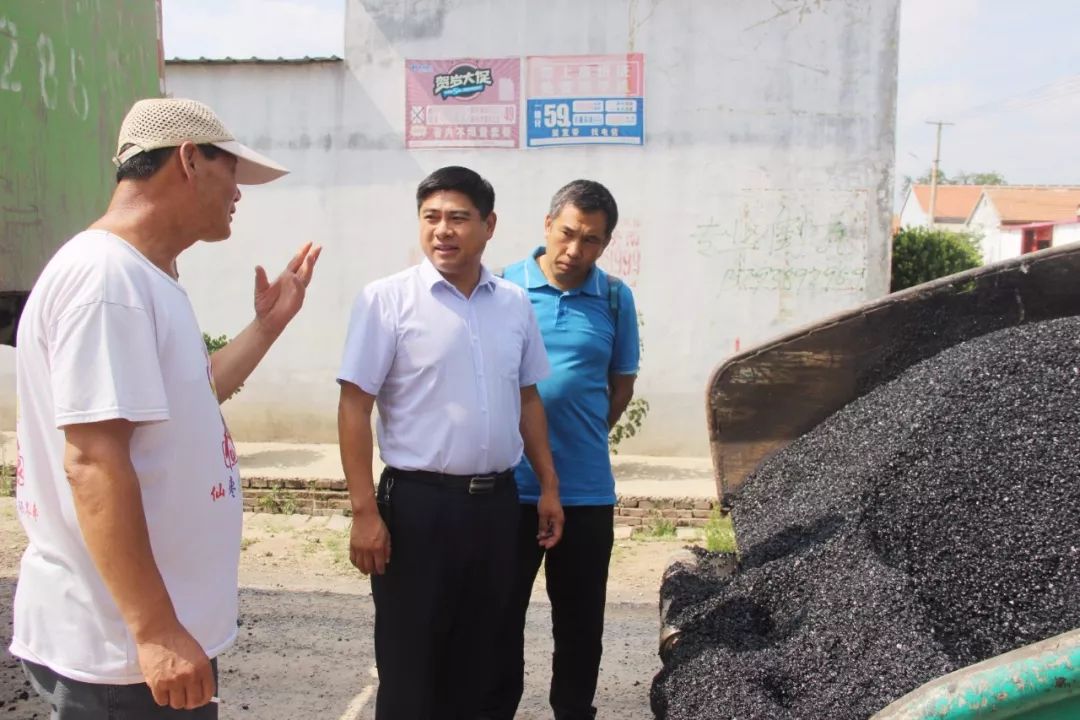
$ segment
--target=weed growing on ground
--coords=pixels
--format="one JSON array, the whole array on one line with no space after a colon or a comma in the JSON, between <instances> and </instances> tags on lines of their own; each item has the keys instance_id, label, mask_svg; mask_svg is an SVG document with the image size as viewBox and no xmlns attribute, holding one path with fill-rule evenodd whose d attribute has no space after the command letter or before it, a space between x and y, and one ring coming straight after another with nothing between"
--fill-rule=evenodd
<instances>
[{"instance_id":1,"label":"weed growing on ground","mask_svg":"<svg viewBox=\"0 0 1080 720\"><path fill-rule=\"evenodd\" d=\"M713 552L723 552L732 553L736 552L736 546L735 535L730 516L722 515L718 509L714 509L711 514L704 528L706 550Z\"/></svg>"},{"instance_id":2,"label":"weed growing on ground","mask_svg":"<svg viewBox=\"0 0 1080 720\"><path fill-rule=\"evenodd\" d=\"M672 521L664 517L658 512L653 512L652 521L648 527L647 534L652 537L659 538L670 538L676 536L676 526Z\"/></svg>"},{"instance_id":3,"label":"weed growing on ground","mask_svg":"<svg viewBox=\"0 0 1080 720\"><path fill-rule=\"evenodd\" d=\"M256 502L259 509L264 512L282 514L294 514L297 510L297 506L295 498L290 494L286 492L282 484L278 484L267 493L259 497Z\"/></svg>"}]
</instances>

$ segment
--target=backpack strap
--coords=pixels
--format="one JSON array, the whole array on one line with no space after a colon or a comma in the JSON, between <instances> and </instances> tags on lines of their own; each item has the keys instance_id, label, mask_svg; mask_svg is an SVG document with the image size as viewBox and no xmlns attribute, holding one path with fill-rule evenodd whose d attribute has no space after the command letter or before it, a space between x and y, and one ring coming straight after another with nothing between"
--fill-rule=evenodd
<instances>
[{"instance_id":1,"label":"backpack strap","mask_svg":"<svg viewBox=\"0 0 1080 720\"><path fill-rule=\"evenodd\" d=\"M620 286L624 283L617 277L608 275L608 300L609 308L615 321L617 328L620 305Z\"/></svg>"},{"instance_id":2,"label":"backpack strap","mask_svg":"<svg viewBox=\"0 0 1080 720\"><path fill-rule=\"evenodd\" d=\"M618 338L620 303L620 290L623 283L621 279L612 275L608 275L608 303L614 326L613 347L617 345Z\"/></svg>"}]
</instances>

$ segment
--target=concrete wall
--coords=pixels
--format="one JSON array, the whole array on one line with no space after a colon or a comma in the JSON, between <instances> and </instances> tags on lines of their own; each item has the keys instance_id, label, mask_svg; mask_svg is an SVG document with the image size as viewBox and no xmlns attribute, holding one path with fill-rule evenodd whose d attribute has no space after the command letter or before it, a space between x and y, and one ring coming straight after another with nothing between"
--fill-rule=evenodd
<instances>
[{"instance_id":1,"label":"concrete wall","mask_svg":"<svg viewBox=\"0 0 1080 720\"><path fill-rule=\"evenodd\" d=\"M493 267L518 259L542 240L542 219L551 194L569 179L586 176L607 183L620 203L620 229L606 259L634 287L643 317L645 350L639 390L652 406L643 435L624 449L657 454L705 454L704 390L709 371L732 353L791 328L886 293L896 93L898 0L836 0L832 2L732 0L726 2L610 0L582 2L350 0L347 7L346 63L303 65L172 65L167 68L167 91L208 101L242 139L292 168L293 174L278 183L245 191L231 241L195 248L181 259L181 280L188 288L207 333L236 333L251 316L252 266L259 261L277 268L300 242L311 239L327 246L304 312L225 412L240 438L330 439L335 436L336 370L352 298L364 283L418 261L414 186L429 171L447 164L469 164L490 179L496 188L499 224L487 258ZM642 147L583 147L533 150L404 150L404 59L644 52L647 143Z\"/></svg>"}]
</instances>

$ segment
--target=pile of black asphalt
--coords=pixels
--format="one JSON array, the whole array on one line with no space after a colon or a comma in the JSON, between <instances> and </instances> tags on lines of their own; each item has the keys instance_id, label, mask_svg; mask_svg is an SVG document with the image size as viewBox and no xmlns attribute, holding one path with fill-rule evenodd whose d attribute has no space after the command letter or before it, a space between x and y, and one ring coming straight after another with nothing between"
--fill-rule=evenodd
<instances>
[{"instance_id":1,"label":"pile of black asphalt","mask_svg":"<svg viewBox=\"0 0 1080 720\"><path fill-rule=\"evenodd\" d=\"M1066 318L997 331L954 346L916 365L848 405L760 467L735 500L732 513L740 552L734 574L716 573L708 560L667 573L660 594L666 622L681 631L653 684L650 701L658 719L724 718L786 720L866 718L930 679L1080 626L1080 318Z\"/></svg>"}]
</instances>

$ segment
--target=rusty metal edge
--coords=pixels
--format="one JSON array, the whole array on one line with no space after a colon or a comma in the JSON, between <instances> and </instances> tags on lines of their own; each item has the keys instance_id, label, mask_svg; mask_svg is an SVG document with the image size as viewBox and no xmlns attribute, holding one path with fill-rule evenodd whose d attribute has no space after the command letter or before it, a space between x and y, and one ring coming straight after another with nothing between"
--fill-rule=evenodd
<instances>
[{"instance_id":1,"label":"rusty metal edge","mask_svg":"<svg viewBox=\"0 0 1080 720\"><path fill-rule=\"evenodd\" d=\"M1080 242L1074 242L1002 261L952 275L889 294L851 309L830 315L820 320L805 324L739 353L718 364L710 374L705 390L705 403L714 480L718 497L723 504L725 493L721 471L719 427L712 403L713 390L733 367L782 345L896 304L935 295L944 291L982 278L1019 270L1025 272L1024 268L1055 260L1059 257L1080 254Z\"/></svg>"}]
</instances>

